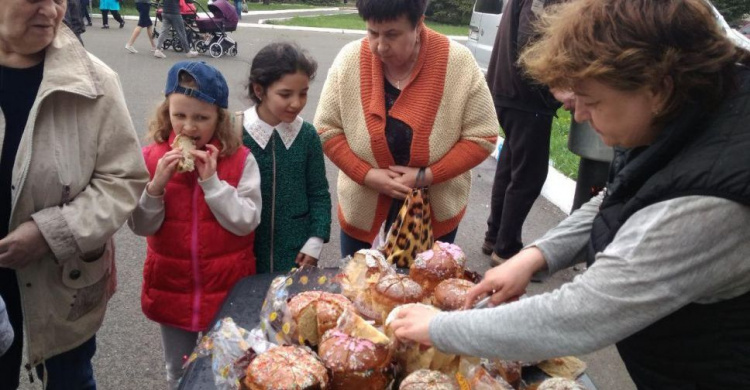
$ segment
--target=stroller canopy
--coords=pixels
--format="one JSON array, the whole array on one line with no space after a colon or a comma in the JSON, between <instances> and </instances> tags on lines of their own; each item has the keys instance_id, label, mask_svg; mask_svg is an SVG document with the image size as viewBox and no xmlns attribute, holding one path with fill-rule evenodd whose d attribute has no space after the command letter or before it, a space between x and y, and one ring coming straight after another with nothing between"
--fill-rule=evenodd
<instances>
[{"instance_id":1,"label":"stroller canopy","mask_svg":"<svg viewBox=\"0 0 750 390\"><path fill-rule=\"evenodd\" d=\"M207 18L198 18L196 22L200 31L205 32L235 31L238 23L238 16L234 7L225 0L216 0L208 4L208 10L212 16Z\"/></svg>"}]
</instances>

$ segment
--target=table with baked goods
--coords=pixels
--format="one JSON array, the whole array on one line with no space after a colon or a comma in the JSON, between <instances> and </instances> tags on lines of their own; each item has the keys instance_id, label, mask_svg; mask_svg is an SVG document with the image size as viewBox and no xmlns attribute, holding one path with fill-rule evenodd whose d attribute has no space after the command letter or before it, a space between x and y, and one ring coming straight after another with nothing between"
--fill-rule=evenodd
<instances>
[{"instance_id":1,"label":"table with baked goods","mask_svg":"<svg viewBox=\"0 0 750 390\"><path fill-rule=\"evenodd\" d=\"M245 329L252 329L259 325L261 309L272 281L283 273L272 273L249 276L239 281L227 296L215 318L211 327L224 317L232 317L237 325ZM212 370L210 358L198 358L187 367L183 378L178 389L184 390L202 389L215 389L214 376ZM523 378L528 382L543 380L546 376L540 369L532 368L523 371ZM597 389L585 373L577 379L588 389L595 390Z\"/></svg>"}]
</instances>

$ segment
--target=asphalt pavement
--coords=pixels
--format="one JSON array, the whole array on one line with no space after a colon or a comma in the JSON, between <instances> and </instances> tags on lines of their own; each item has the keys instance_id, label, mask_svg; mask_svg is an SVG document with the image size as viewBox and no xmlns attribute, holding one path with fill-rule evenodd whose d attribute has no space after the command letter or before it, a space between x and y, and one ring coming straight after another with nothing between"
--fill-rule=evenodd
<instances>
[{"instance_id":1,"label":"asphalt pavement","mask_svg":"<svg viewBox=\"0 0 750 390\"><path fill-rule=\"evenodd\" d=\"M158 325L145 318L140 307L140 293L145 252L145 239L135 235L125 226L116 235L117 253L118 291L111 301L105 321L97 336L98 343L94 364L99 389L166 389L162 347ZM152 56L144 32L134 46L140 53L131 54L123 48L135 25L135 21L129 19L124 28L99 29L101 21L94 18L94 24L83 36L85 47L119 73L132 121L141 137L145 135L148 119L161 101L167 71L174 62L185 59L185 55L166 50L167 59L158 59ZM254 54L267 43L284 40L296 42L311 53L319 63L318 76L311 85L308 103L301 116L311 122L328 69L337 53L344 44L363 36L354 34L338 34L242 27L230 35L238 42L238 56L215 59L207 56L197 58L213 65L222 71L230 86L230 111L243 110L251 104L246 93L249 64ZM489 159L473 170L473 185L468 209L458 231L456 242L467 254L470 268L483 273L490 265L488 256L481 254L480 250L486 226L495 160ZM612 390L631 390L635 388L628 376L614 348L609 348L581 357L588 365L587 372L599 389ZM536 202L524 227L524 238L527 242L540 236L564 218L565 214L541 197ZM529 294L549 292L570 280L582 271L571 268L560 273L544 283L531 285ZM322 256L322 265L339 257L339 227L334 213L331 242L325 246ZM326 160L327 176L331 187L332 199L336 210L336 184L337 168ZM29 384L24 373L22 389L40 388Z\"/></svg>"}]
</instances>

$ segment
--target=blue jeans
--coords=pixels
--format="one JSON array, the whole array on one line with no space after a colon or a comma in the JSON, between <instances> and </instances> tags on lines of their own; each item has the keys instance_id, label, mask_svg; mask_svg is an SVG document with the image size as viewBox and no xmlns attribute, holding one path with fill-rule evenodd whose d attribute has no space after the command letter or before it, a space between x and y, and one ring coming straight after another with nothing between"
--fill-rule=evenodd
<instances>
[{"instance_id":1,"label":"blue jeans","mask_svg":"<svg viewBox=\"0 0 750 390\"><path fill-rule=\"evenodd\" d=\"M64 390L68 389L87 390L96 390L96 385L93 372L92 359L96 351L95 336L74 349L55 356L45 361L46 371L49 376L46 390ZM44 367L39 364L36 368L37 375L41 380L44 376Z\"/></svg>"}]
</instances>

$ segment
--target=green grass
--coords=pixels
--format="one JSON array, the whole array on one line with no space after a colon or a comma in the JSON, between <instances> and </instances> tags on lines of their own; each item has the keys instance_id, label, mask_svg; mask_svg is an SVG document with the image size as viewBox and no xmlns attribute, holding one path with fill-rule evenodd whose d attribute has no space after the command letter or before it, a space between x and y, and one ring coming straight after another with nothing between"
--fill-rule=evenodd
<instances>
[{"instance_id":1,"label":"green grass","mask_svg":"<svg viewBox=\"0 0 750 390\"><path fill-rule=\"evenodd\" d=\"M350 14L322 16L304 17L296 17L284 20L269 20L265 22L270 24L300 26L324 28L332 28L358 30L366 30L365 23L357 13ZM427 26L434 30L446 35L451 35L466 36L468 33L468 27L443 24L426 21Z\"/></svg>"},{"instance_id":2,"label":"green grass","mask_svg":"<svg viewBox=\"0 0 750 390\"><path fill-rule=\"evenodd\" d=\"M272 3L268 5L264 5L262 3L251 3L247 2L249 12L256 11L281 10L292 9L300 9L315 8L317 7L308 4L296 3ZM120 13L124 15L138 15L138 13L133 2L127 1L129 2L122 2ZM92 5L94 13L99 13L98 4L99 4L98 0L94 0ZM199 3L207 10L206 3L207 5L207 0L194 0ZM151 12L153 17L155 11L153 7ZM228 0L233 5L233 0ZM198 10L200 13L200 8L196 7Z\"/></svg>"},{"instance_id":3,"label":"green grass","mask_svg":"<svg viewBox=\"0 0 750 390\"><path fill-rule=\"evenodd\" d=\"M570 112L564 109L560 108L557 113L558 116L553 121L550 146L550 158L554 167L566 176L574 180L577 179L578 168L580 157L572 153L568 148L568 138L571 122L571 116Z\"/></svg>"}]
</instances>

